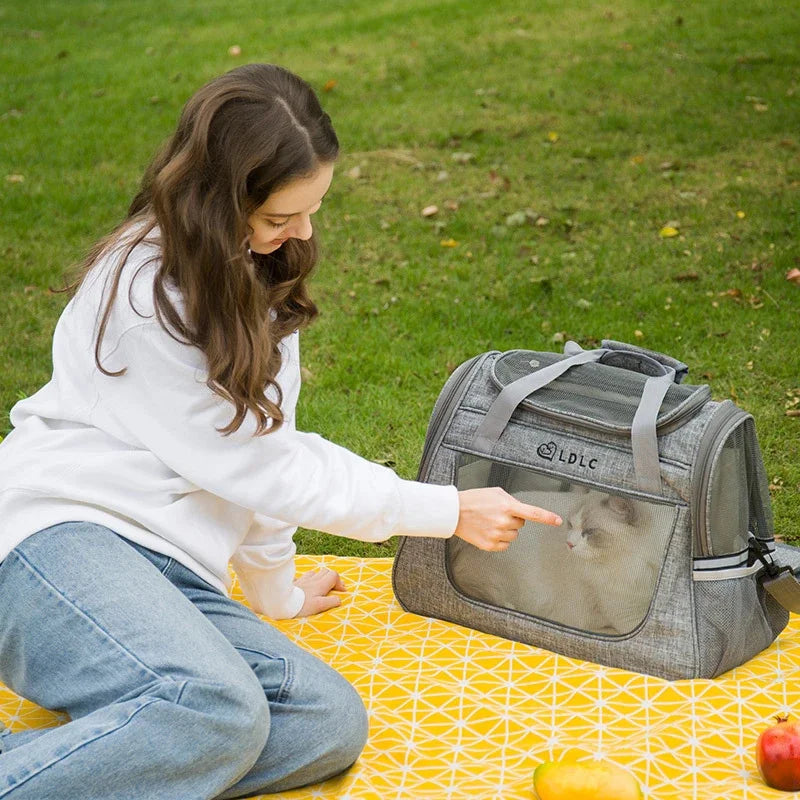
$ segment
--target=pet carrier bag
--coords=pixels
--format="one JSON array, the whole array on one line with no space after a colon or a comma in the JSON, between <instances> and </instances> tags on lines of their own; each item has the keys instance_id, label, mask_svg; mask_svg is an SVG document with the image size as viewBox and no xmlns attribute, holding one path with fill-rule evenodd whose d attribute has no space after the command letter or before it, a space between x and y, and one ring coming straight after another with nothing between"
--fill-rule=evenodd
<instances>
[{"instance_id":1,"label":"pet carrier bag","mask_svg":"<svg viewBox=\"0 0 800 800\"><path fill-rule=\"evenodd\" d=\"M393 590L403 609L537 646L572 657L672 679L716 676L740 664L768 646L788 623L788 610L800 612L800 583L788 562L800 565L800 549L775 545L767 482L752 417L729 400L714 402L708 386L682 383L689 368L671 357L620 342L604 341L599 349L585 350L568 341L564 354L523 350L483 353L455 369L437 400L429 423L418 479L465 489L498 485L522 501L556 512L565 522L558 528L528 521L505 552L485 552L460 539L402 537L393 565Z\"/></svg>"}]
</instances>

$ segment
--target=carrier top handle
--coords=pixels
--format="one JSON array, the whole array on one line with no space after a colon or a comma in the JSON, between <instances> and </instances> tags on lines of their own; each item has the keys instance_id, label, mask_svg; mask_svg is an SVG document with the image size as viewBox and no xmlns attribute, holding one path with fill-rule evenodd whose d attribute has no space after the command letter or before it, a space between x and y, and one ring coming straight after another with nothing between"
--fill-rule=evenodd
<instances>
[{"instance_id":1,"label":"carrier top handle","mask_svg":"<svg viewBox=\"0 0 800 800\"><path fill-rule=\"evenodd\" d=\"M656 427L658 413L667 390L675 381L675 369L653 359L645 354L637 354L637 363L647 363L649 372L652 368L657 372L646 379L641 399L633 420L631 431L631 440L634 468L638 486L643 491L654 494L661 494L661 480ZM599 361L614 351L604 348L593 350L583 350L576 342L566 342L564 359L523 377L505 386L492 404L477 430L471 444L473 449L491 456L495 446L518 405L532 393L549 384L573 366ZM635 371L645 371L639 366Z\"/></svg>"},{"instance_id":2,"label":"carrier top handle","mask_svg":"<svg viewBox=\"0 0 800 800\"><path fill-rule=\"evenodd\" d=\"M601 343L601 348L613 351L616 364L614 365L651 375L658 375L662 372L647 370L643 362L658 362L661 366L671 367L675 372L675 382L680 383L687 375L689 371L688 365L681 361L665 354L627 343L604 339ZM602 360L607 363L611 363L610 358L606 357Z\"/></svg>"}]
</instances>

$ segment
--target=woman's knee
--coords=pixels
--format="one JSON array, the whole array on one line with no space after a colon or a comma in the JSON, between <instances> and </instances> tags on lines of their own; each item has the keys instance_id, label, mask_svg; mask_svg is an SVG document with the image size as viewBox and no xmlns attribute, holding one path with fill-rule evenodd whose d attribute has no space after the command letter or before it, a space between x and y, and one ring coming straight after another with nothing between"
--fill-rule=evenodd
<instances>
[{"instance_id":1,"label":"woman's knee","mask_svg":"<svg viewBox=\"0 0 800 800\"><path fill-rule=\"evenodd\" d=\"M355 762L363 750L368 738L368 714L362 699L354 687L342 676L332 670L320 687L321 691L317 699L319 711L317 732L328 744L325 759L329 766L330 774L334 774L347 768Z\"/></svg>"},{"instance_id":2,"label":"woman's knee","mask_svg":"<svg viewBox=\"0 0 800 800\"><path fill-rule=\"evenodd\" d=\"M368 714L362 699L353 686L343 680L349 692L342 690L336 715L339 721L338 727L340 740L340 757L343 769L352 765L362 752L366 744L368 736Z\"/></svg>"},{"instance_id":3,"label":"woman's knee","mask_svg":"<svg viewBox=\"0 0 800 800\"><path fill-rule=\"evenodd\" d=\"M198 732L204 737L207 750L218 758L240 763L242 772L247 771L256 761L265 747L270 728L270 715L268 702L260 685L256 679L250 680L245 677L223 683L189 680L185 684L177 705L191 707L198 715Z\"/></svg>"}]
</instances>

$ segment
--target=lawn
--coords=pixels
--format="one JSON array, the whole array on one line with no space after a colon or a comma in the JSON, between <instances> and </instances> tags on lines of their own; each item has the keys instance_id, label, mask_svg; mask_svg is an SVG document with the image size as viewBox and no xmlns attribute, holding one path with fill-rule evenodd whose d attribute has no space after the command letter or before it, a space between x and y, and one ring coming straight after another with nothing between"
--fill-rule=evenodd
<instances>
[{"instance_id":1,"label":"lawn","mask_svg":"<svg viewBox=\"0 0 800 800\"><path fill-rule=\"evenodd\" d=\"M121 219L150 155L171 131L183 102L201 82L249 60L277 62L304 76L318 91L337 128L343 149L334 185L317 217L324 255L312 284L323 315L302 337L305 377L297 423L414 478L430 410L449 372L462 361L487 349L560 349L565 338L589 345L612 337L670 353L691 365L690 381L710 383L715 399L731 398L754 415L771 483L777 533L800 542L800 418L786 413L800 409L800 286L785 276L800 265L798 206L800 169L800 6L793 2L728 0L689 4L648 0L510 2L506 0L339 0L253 4L239 0L108 2L7 0L0 9L0 286L1 434L8 432L8 409L49 379L51 332L67 298L49 291L95 239ZM298 551L387 556L396 544L367 545L310 531L297 533Z\"/></svg>"}]
</instances>

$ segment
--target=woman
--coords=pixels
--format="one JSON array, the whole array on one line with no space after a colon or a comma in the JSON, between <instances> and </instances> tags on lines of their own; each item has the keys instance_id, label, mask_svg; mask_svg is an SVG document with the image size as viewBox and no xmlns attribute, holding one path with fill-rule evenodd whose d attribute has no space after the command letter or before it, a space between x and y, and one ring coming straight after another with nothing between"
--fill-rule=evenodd
<instances>
[{"instance_id":1,"label":"woman","mask_svg":"<svg viewBox=\"0 0 800 800\"><path fill-rule=\"evenodd\" d=\"M330 184L339 143L310 86L280 67L255 64L233 70L200 89L185 106L175 133L151 164L125 221L88 254L54 333L52 379L37 394L16 404L9 415L14 429L0 446L0 679L19 694L47 708L65 710L72 720L61 727L0 735L0 798L232 798L287 789L326 779L352 765L366 742L367 720L363 704L349 682L228 596L230 562L254 611L277 619L317 613L338 604L343 582L327 568L295 579L293 532L300 525L373 542L395 535L458 536L484 549L504 550L527 518L557 524L556 515L518 502L498 488L467 491L409 481L320 437L295 430L294 413L300 384L298 334L317 314L305 282L317 258L311 220Z\"/></svg>"}]
</instances>

